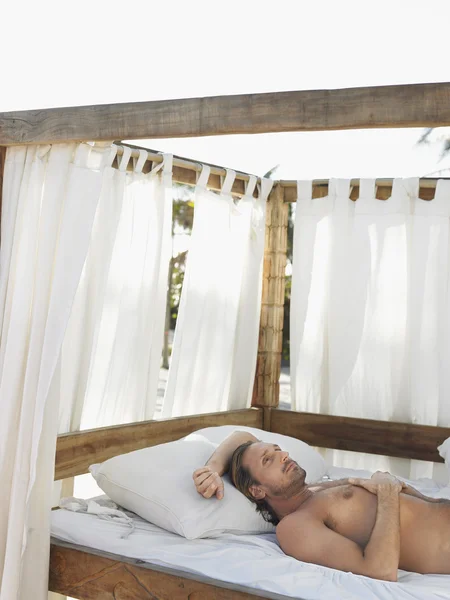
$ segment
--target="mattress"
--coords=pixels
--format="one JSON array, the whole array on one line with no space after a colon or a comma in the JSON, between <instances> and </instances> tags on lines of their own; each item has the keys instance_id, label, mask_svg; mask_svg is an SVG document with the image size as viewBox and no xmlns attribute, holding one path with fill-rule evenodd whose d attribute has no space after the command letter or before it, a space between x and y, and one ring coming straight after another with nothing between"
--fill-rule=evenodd
<instances>
[{"instance_id":1,"label":"mattress","mask_svg":"<svg viewBox=\"0 0 450 600\"><path fill-rule=\"evenodd\" d=\"M257 591L306 600L357 600L365 599L388 600L450 599L450 575L423 575L399 571L398 582L385 582L298 561L285 555L278 545L275 534L245 535L224 534L214 539L188 540L163 530L133 515L134 532L126 537L128 526L103 520L94 515L58 510L52 512L52 536L60 540L126 557L139 559L152 565L174 569L224 582L250 587ZM450 488L427 479L408 482L425 495L450 498ZM352 476L371 476L366 472L345 469L331 468L328 475L333 479Z\"/></svg>"}]
</instances>

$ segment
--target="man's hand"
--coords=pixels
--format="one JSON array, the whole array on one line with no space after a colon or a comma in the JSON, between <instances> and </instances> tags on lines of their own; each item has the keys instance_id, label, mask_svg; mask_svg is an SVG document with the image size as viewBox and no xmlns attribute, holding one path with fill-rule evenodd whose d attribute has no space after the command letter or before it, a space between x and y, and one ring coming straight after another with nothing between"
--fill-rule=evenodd
<instances>
[{"instance_id":1,"label":"man's hand","mask_svg":"<svg viewBox=\"0 0 450 600\"><path fill-rule=\"evenodd\" d=\"M198 493L205 498L210 498L215 495L219 500L223 498L224 494L224 486L222 478L208 466L204 466L194 471L193 475L193 479Z\"/></svg>"},{"instance_id":2,"label":"man's hand","mask_svg":"<svg viewBox=\"0 0 450 600\"><path fill-rule=\"evenodd\" d=\"M395 491L400 494L405 485L391 474L378 471L372 475L371 479L353 478L349 478L349 483L356 486L362 487L371 493L377 495L383 491Z\"/></svg>"}]
</instances>

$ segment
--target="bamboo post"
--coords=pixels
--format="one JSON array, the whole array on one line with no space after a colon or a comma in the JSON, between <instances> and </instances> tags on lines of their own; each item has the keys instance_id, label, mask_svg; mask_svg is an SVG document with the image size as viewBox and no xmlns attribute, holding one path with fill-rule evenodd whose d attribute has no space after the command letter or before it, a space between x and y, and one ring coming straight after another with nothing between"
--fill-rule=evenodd
<instances>
[{"instance_id":1,"label":"bamboo post","mask_svg":"<svg viewBox=\"0 0 450 600\"><path fill-rule=\"evenodd\" d=\"M282 185L276 184L273 188L267 203L266 214L265 241L261 310L258 352L252 402L252 406L268 408L277 407L279 403L279 383L281 363L284 305L288 215L288 206L284 201L284 191Z\"/></svg>"}]
</instances>

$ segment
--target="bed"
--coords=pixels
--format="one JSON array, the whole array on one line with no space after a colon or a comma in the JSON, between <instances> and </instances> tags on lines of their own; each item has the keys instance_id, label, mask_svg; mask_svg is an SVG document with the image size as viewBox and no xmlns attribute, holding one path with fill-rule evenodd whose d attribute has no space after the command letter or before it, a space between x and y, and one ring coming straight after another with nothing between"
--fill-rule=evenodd
<instances>
[{"instance_id":1,"label":"bed","mask_svg":"<svg viewBox=\"0 0 450 600\"><path fill-rule=\"evenodd\" d=\"M99 520L90 521L83 515L66 516L57 511L53 516L53 537L51 550L49 590L85 600L249 600L256 598L450 598L450 578L446 576L421 576L402 574L400 583L375 582L362 577L311 566L306 569L280 553L272 539L240 540L227 539L227 554L233 553L234 564L227 566L226 574L217 572L214 561L202 574L193 563L193 548L183 539L171 540L186 560L177 561L161 558L168 536L139 521L137 539L148 535L145 554L136 557L114 542L116 533ZM386 127L434 127L450 125L449 101L450 83L439 83L338 90L303 91L180 100L4 113L0 115L0 185L2 177L6 146L87 140L98 141L294 131L310 131ZM252 409L132 424L62 435L58 437L55 470L56 481L86 473L89 465L123 453L177 439L203 427L230 424L251 426L301 439L314 446L438 462L443 462L436 449L450 434L450 428L387 422L278 410L282 340L288 209L287 202L295 201L296 182L276 182L268 200L260 333ZM199 164L175 158L174 179L185 184L195 184ZM244 559L235 560L238 551L254 562L255 553L259 553L264 563L264 574L255 585L250 569L241 568ZM278 560L292 573L293 585L277 584ZM226 174L224 169L212 166L209 187L220 190L220 176ZM238 173L232 193L242 194L249 174ZM378 182L380 198L387 197L391 181ZM426 199L433 180L421 183L421 197ZM359 183L356 179L351 185L356 198ZM211 541L207 543L213 553L220 552ZM301 589L297 589L297 577L301 578ZM327 191L317 189L319 197Z\"/></svg>"},{"instance_id":2,"label":"bed","mask_svg":"<svg viewBox=\"0 0 450 600\"><path fill-rule=\"evenodd\" d=\"M95 599L194 599L295 598L310 600L317 598L391 598L395 589L395 598L450 598L450 576L400 573L399 583L379 582L363 577L305 564L285 556L280 550L272 534L245 536L225 535L219 539L190 541L162 530L134 516L136 531L125 540L120 539L123 526L103 521L94 516L59 510L52 514L52 546L50 572L50 589L76 598ZM231 424L252 426L298 438L316 446L383 454L389 449L389 456L410 457L443 462L436 449L450 434L450 428L433 427L328 416L271 409L253 409L142 423L64 435L59 437L56 467L56 477L85 473L93 460L103 460L120 453L176 439L204 426ZM412 483L426 495L450 497L450 488L427 480ZM334 480L348 472L333 467L328 475Z\"/></svg>"},{"instance_id":3,"label":"bed","mask_svg":"<svg viewBox=\"0 0 450 600\"><path fill-rule=\"evenodd\" d=\"M275 534L244 535L222 534L220 538L196 540L188 540L163 530L131 513L135 530L124 540L123 535L127 525L100 520L97 516L71 512L63 509L52 512L52 534L54 538L54 556L58 556L58 547L66 549L84 547L102 557L119 555L123 564L140 565L166 575L175 575L181 572L192 581L213 582L216 587L221 581L236 592L255 594L274 599L299 598L306 600L332 600L336 598L361 599L393 597L400 600L437 599L450 598L450 576L436 575L422 575L400 571L398 583L384 582L297 561L285 555L278 546ZM450 497L450 487L444 487L429 480L410 482L425 495ZM366 475L371 473L331 467L328 472L329 479ZM78 592L75 584L67 593L72 594Z\"/></svg>"}]
</instances>

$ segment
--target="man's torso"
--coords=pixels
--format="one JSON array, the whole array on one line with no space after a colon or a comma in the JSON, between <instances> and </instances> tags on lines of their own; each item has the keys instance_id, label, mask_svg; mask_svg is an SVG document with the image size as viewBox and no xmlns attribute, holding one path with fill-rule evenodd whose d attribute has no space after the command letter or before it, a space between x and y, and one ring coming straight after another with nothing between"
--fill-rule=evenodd
<instances>
[{"instance_id":1,"label":"man's torso","mask_svg":"<svg viewBox=\"0 0 450 600\"><path fill-rule=\"evenodd\" d=\"M400 494L400 535L401 543L399 568L421 573L450 573L450 505L432 503L404 494ZM330 529L355 542L364 550L369 541L376 519L378 501L377 496L360 487L348 484L324 489L310 487L314 494L297 512L310 511L313 518L319 519Z\"/></svg>"}]
</instances>

